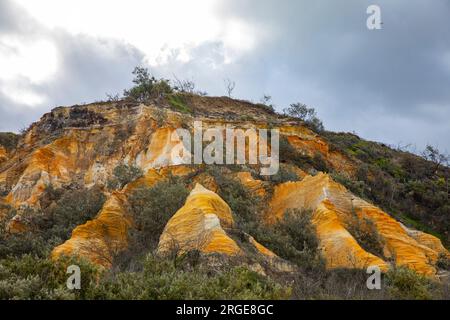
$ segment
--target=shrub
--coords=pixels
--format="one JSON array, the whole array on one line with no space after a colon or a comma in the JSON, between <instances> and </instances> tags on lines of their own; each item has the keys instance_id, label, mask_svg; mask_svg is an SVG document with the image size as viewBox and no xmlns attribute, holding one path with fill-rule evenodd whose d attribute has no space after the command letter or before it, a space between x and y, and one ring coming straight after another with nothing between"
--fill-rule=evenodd
<instances>
[{"instance_id":1,"label":"shrub","mask_svg":"<svg viewBox=\"0 0 450 320\"><path fill-rule=\"evenodd\" d=\"M151 188L145 187L138 188L130 195L129 200L132 215L137 229L130 232L130 251L124 254L129 256L128 260L148 251L156 248L161 234L169 219L174 215L176 211L182 207L189 193L183 183L174 177L170 177L168 181L159 182Z\"/></svg>"},{"instance_id":2,"label":"shrub","mask_svg":"<svg viewBox=\"0 0 450 320\"><path fill-rule=\"evenodd\" d=\"M287 298L290 293L289 289L285 289L271 280L243 267L228 268L220 273L210 268L203 268L188 270L176 267L168 260L148 255L143 263L143 271L133 273L123 272L104 277L98 286L92 287L88 297L92 299L166 299L174 300L187 299L278 299Z\"/></svg>"},{"instance_id":3,"label":"shrub","mask_svg":"<svg viewBox=\"0 0 450 320\"><path fill-rule=\"evenodd\" d=\"M323 156L318 151L314 156L312 160L312 164L315 169L319 171L326 172L328 172L329 171L328 166Z\"/></svg>"},{"instance_id":4,"label":"shrub","mask_svg":"<svg viewBox=\"0 0 450 320\"><path fill-rule=\"evenodd\" d=\"M283 219L278 222L273 228L273 233L270 239L261 240L263 244L267 246L281 257L298 265L307 269L316 269L320 270L323 266L323 261L318 249L319 242L316 234L316 230L311 221L312 215L312 211L293 210L287 210L284 215Z\"/></svg>"},{"instance_id":5,"label":"shrub","mask_svg":"<svg viewBox=\"0 0 450 320\"><path fill-rule=\"evenodd\" d=\"M18 258L14 257L0 260L0 300L12 299L16 300L41 299L83 299L86 293L95 282L98 272L96 268L88 263L82 260L70 258L63 258L56 262L46 258L41 258L31 255L25 255ZM67 289L66 284L67 278L66 267L73 264L79 266L81 270L81 289L72 291Z\"/></svg>"},{"instance_id":6,"label":"shrub","mask_svg":"<svg viewBox=\"0 0 450 320\"><path fill-rule=\"evenodd\" d=\"M440 253L436 262L436 267L443 270L450 270L450 260L448 257L445 253Z\"/></svg>"},{"instance_id":7,"label":"shrub","mask_svg":"<svg viewBox=\"0 0 450 320\"><path fill-rule=\"evenodd\" d=\"M8 221L16 214L16 210L11 210L3 221L0 226L0 259L9 256L20 256L24 254L33 254L39 257L46 257L54 247L63 242L69 238L73 229L78 226L95 217L98 212L102 207L105 201L105 197L99 189L95 188L87 189L60 191L50 191L55 194L63 192L59 199L45 211L35 210L29 208L21 211L20 215L27 225L28 230L24 232L15 234L10 234L6 232L6 226Z\"/></svg>"},{"instance_id":8,"label":"shrub","mask_svg":"<svg viewBox=\"0 0 450 320\"><path fill-rule=\"evenodd\" d=\"M8 152L14 149L17 145L20 135L15 134L10 132L0 132L0 145L4 147Z\"/></svg>"},{"instance_id":9,"label":"shrub","mask_svg":"<svg viewBox=\"0 0 450 320\"><path fill-rule=\"evenodd\" d=\"M219 188L218 194L230 207L236 218L238 223L246 222L255 219L257 208L256 204L259 202L239 181L225 176L221 170L214 167L210 167L209 172L213 177Z\"/></svg>"},{"instance_id":10,"label":"shrub","mask_svg":"<svg viewBox=\"0 0 450 320\"><path fill-rule=\"evenodd\" d=\"M113 171L113 178L107 181L107 185L108 189L112 190L117 189L121 189L127 184L143 176L142 170L138 167L121 164L115 167Z\"/></svg>"},{"instance_id":11,"label":"shrub","mask_svg":"<svg viewBox=\"0 0 450 320\"><path fill-rule=\"evenodd\" d=\"M176 110L182 113L192 113L191 109L187 104L186 100L186 96L180 93L175 93L177 94L172 94L168 96L168 103Z\"/></svg>"},{"instance_id":12,"label":"shrub","mask_svg":"<svg viewBox=\"0 0 450 320\"><path fill-rule=\"evenodd\" d=\"M394 268L388 271L387 276L386 282L388 286L391 297L395 299L413 299L418 300L431 299L433 298L432 291L432 284L430 280L423 276L418 274L412 270L405 267L401 267L399 268Z\"/></svg>"},{"instance_id":13,"label":"shrub","mask_svg":"<svg viewBox=\"0 0 450 320\"><path fill-rule=\"evenodd\" d=\"M269 176L269 180L274 183L278 184L291 181L297 181L299 180L297 174L284 166L280 166L279 171L274 175Z\"/></svg>"},{"instance_id":14,"label":"shrub","mask_svg":"<svg viewBox=\"0 0 450 320\"><path fill-rule=\"evenodd\" d=\"M347 224L347 229L352 235L358 243L364 250L373 254L381 258L385 258L384 255L384 250L383 250L385 243L382 237L379 233L373 221L366 217L360 217L354 212L353 212L349 222Z\"/></svg>"},{"instance_id":15,"label":"shrub","mask_svg":"<svg viewBox=\"0 0 450 320\"><path fill-rule=\"evenodd\" d=\"M279 145L279 155L281 163L291 163L304 170L310 169L312 165L312 160L309 156L302 154L295 149L289 142L285 136L280 136Z\"/></svg>"},{"instance_id":16,"label":"shrub","mask_svg":"<svg viewBox=\"0 0 450 320\"><path fill-rule=\"evenodd\" d=\"M46 218L45 216L38 217L34 224L39 226L46 239L49 239L55 237L59 238L63 241L67 240L70 236L73 229L77 226L83 224L89 220L93 219L101 209L106 199L100 189L95 187L90 189L72 190L65 192L61 198L57 202L55 207L50 212L50 217Z\"/></svg>"},{"instance_id":17,"label":"shrub","mask_svg":"<svg viewBox=\"0 0 450 320\"><path fill-rule=\"evenodd\" d=\"M146 102L152 98L158 98L168 94L172 93L172 89L169 84L169 80L161 79L157 80L155 77L151 76L147 68L140 67L136 67L133 72L134 77L133 82L135 86L128 90L124 90L124 97L135 100L139 102Z\"/></svg>"},{"instance_id":18,"label":"shrub","mask_svg":"<svg viewBox=\"0 0 450 320\"><path fill-rule=\"evenodd\" d=\"M293 117L305 122L305 124L315 131L320 133L324 131L324 127L322 122L318 117L317 119L317 114L314 108L310 108L304 104L300 103L294 103L287 108L283 110L285 115Z\"/></svg>"}]
</instances>

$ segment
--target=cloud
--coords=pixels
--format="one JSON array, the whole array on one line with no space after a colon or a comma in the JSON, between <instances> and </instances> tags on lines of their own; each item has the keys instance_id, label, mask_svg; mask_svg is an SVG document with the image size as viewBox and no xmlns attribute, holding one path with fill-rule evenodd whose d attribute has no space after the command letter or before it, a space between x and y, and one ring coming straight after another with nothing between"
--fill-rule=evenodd
<instances>
[{"instance_id":1,"label":"cloud","mask_svg":"<svg viewBox=\"0 0 450 320\"><path fill-rule=\"evenodd\" d=\"M264 76L255 81L269 84L272 94L280 104L285 105L298 99L316 107L328 128L339 130L356 131L366 137L392 143L400 141L416 142L421 145L428 142L437 144L450 150L450 127L448 121L450 117L450 75L448 67L448 53L450 49L450 21L448 17L450 2L442 0L434 1L432 5L419 0L377 1L382 10L383 30L369 31L366 27L366 8L372 1L351 0L343 2L331 1L286 1L282 2L249 0L224 2L222 12L226 15L236 16L270 31L274 35L256 50L251 53L251 58L258 62L256 66L246 62L242 67L264 69ZM256 72L247 69L248 73Z\"/></svg>"},{"instance_id":2,"label":"cloud","mask_svg":"<svg viewBox=\"0 0 450 320\"><path fill-rule=\"evenodd\" d=\"M28 125L39 118L42 114L59 105L71 105L84 102L90 102L105 98L105 93L119 93L131 83L131 72L136 65L143 64L144 54L130 45L115 39L100 38L82 34L74 35L62 29L50 29L26 14L11 2L3 1L0 8L0 64L2 70L0 77L0 131L15 131Z\"/></svg>"}]
</instances>

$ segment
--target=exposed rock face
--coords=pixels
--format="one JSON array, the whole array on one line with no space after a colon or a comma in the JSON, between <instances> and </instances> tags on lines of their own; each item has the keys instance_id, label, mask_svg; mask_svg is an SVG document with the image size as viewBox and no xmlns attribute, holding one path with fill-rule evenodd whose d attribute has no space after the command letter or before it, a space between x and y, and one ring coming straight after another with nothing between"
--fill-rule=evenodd
<instances>
[{"instance_id":1,"label":"exposed rock face","mask_svg":"<svg viewBox=\"0 0 450 320\"><path fill-rule=\"evenodd\" d=\"M250 172L238 172L237 177L243 186L244 185L247 189L248 187L249 191L258 196L262 198L266 195L266 190L265 190L263 182L259 180L253 178Z\"/></svg>"},{"instance_id":2,"label":"exposed rock face","mask_svg":"<svg viewBox=\"0 0 450 320\"><path fill-rule=\"evenodd\" d=\"M158 249L159 254L173 253L178 254L192 250L197 250L205 254L220 254L232 258L240 258L241 263L247 264L259 272L265 274L264 268L280 272L289 272L293 270L292 266L279 258L271 251L256 241L252 236L241 233L240 240L236 241L229 233L237 231L232 212L226 202L215 193L197 184L188 197L184 206L178 210L168 222L160 238Z\"/></svg>"},{"instance_id":3,"label":"exposed rock face","mask_svg":"<svg viewBox=\"0 0 450 320\"><path fill-rule=\"evenodd\" d=\"M2 146L0 144L0 164L5 161L7 160L8 156L6 149Z\"/></svg>"},{"instance_id":4,"label":"exposed rock face","mask_svg":"<svg viewBox=\"0 0 450 320\"><path fill-rule=\"evenodd\" d=\"M268 222L273 222L282 217L286 209L300 209L313 210L313 222L317 228L317 232L328 267L332 268L339 267L355 267L362 268L371 265L377 265L384 270L388 267L388 263L379 257L365 251L345 227L352 214L356 213L360 219L369 218L375 225L378 232L385 241L384 255L394 260L397 265L405 265L427 275L433 275L437 272L433 265L439 253L448 253L437 238L415 231L408 231L398 222L380 209L353 195L342 186L335 182L326 174L320 173L315 176L309 176L300 182L290 182L282 184L276 187L267 216Z\"/></svg>"},{"instance_id":5,"label":"exposed rock face","mask_svg":"<svg viewBox=\"0 0 450 320\"><path fill-rule=\"evenodd\" d=\"M77 227L73 230L71 238L53 250L52 255L54 257L77 255L105 267L110 267L113 261L114 255L127 247L129 230L133 225L132 217L128 211L128 205L127 198L134 189L143 186L151 187L159 181L162 181L169 173L175 175L182 175L191 171L183 167L177 167L172 170L167 170L157 171L153 169L148 171L145 176L129 184L121 191L114 191L106 202L96 218L84 224Z\"/></svg>"},{"instance_id":6,"label":"exposed rock face","mask_svg":"<svg viewBox=\"0 0 450 320\"><path fill-rule=\"evenodd\" d=\"M180 165L172 160L171 153L177 142L170 139L176 128L185 127L192 129L192 120L202 120L205 127L230 124L242 128L276 126L296 150L311 157L319 153L331 168L353 176L357 163L351 158L330 148L326 140L302 125L264 111L250 103L223 98L192 97L190 102L194 115L181 114L160 106L119 103L94 104L69 108L60 107L45 115L22 136L14 150L7 150L0 145L0 189L2 195L0 203L18 208L24 206L40 208L46 187L62 188L73 183L87 187L95 186L104 187L116 166L123 163L140 167L145 173L144 177L130 183L121 190L110 193L104 189L108 199L96 218L74 229L71 238L53 250L52 257L57 258L63 255L79 255L105 267L110 267L115 253L127 247L127 234L133 223L127 208L130 192L141 186L151 186L164 179L170 174L186 176L196 172L198 168ZM314 211L313 219L328 267L362 267L375 264L386 270L394 257L397 264L406 265L424 274L434 275L436 270L433 265L439 253L448 253L437 238L419 231L408 229L380 209L353 195L325 174L310 176L303 170L291 164L286 164L302 181L276 185L255 178L248 172L230 173L230 177L239 180L245 188L265 201L271 196L266 186L274 187L274 193L267 205L267 223L275 223L289 208L310 209ZM213 177L204 172L194 176L188 186L192 191L185 204L170 220L161 236L158 250L162 254L175 246L182 251L197 249L205 254L214 253L226 256L247 258L252 255L251 248L268 262L278 259L275 253L262 246L250 235L245 235L247 243L243 246L233 234L236 230L233 214L228 205L216 194L218 187ZM370 218L385 241L384 258L365 251L346 228L347 219L354 213L361 218ZM23 232L25 228L19 215L9 221L10 232ZM251 120L241 120L243 109ZM165 113L164 122L157 115L162 109ZM5 215L0 211L0 220Z\"/></svg>"},{"instance_id":7,"label":"exposed rock face","mask_svg":"<svg viewBox=\"0 0 450 320\"><path fill-rule=\"evenodd\" d=\"M236 242L228 236L224 229L230 229L234 227L234 220L230 208L218 195L199 184L197 184L188 197L184 206L179 210L175 214L168 222L161 236L158 251L161 252L177 249L185 251L196 249L206 252L210 252L223 253L229 255L237 255L242 253Z\"/></svg>"}]
</instances>

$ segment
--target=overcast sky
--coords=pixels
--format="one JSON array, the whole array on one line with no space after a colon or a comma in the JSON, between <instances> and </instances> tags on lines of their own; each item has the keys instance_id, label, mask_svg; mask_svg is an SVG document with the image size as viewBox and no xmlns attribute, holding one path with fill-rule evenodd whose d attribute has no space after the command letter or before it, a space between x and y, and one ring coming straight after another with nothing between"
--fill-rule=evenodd
<instances>
[{"instance_id":1,"label":"overcast sky","mask_svg":"<svg viewBox=\"0 0 450 320\"><path fill-rule=\"evenodd\" d=\"M450 1L446 0L316 0L312 1L288 0L281 1L243 0L154 0L150 1L136 0L0 0L0 131L17 131L35 121L44 113L59 105L70 105L104 99L106 93L120 93L131 84L131 72L135 65L147 66L156 77L193 79L199 89L214 95L225 95L224 77L236 81L235 97L257 101L265 94L271 95L278 111L298 100L316 108L327 129L338 131L353 131L365 138L396 145L412 144L418 152L428 143L438 146L443 151L450 151ZM368 30L366 26L366 9L371 3L381 6L383 30Z\"/></svg>"}]
</instances>

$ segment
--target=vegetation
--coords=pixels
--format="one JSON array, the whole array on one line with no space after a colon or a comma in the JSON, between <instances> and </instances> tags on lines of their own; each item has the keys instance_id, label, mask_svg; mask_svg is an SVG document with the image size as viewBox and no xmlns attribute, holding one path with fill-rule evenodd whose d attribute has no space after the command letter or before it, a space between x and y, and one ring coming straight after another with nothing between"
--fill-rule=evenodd
<instances>
[{"instance_id":1,"label":"vegetation","mask_svg":"<svg viewBox=\"0 0 450 320\"><path fill-rule=\"evenodd\" d=\"M143 176L143 172L139 167L126 165L124 164L120 164L114 168L113 173L113 178L107 181L107 185L108 189L113 190L121 189L127 184Z\"/></svg>"},{"instance_id":2,"label":"vegetation","mask_svg":"<svg viewBox=\"0 0 450 320\"><path fill-rule=\"evenodd\" d=\"M8 256L14 256L19 257L25 254L31 254L41 257L46 257L54 247L60 244L69 238L72 231L76 226L83 224L87 221L95 217L102 207L105 200L105 197L100 190L94 187L90 189L60 190L55 190L50 187L46 191L45 195L46 199L42 204L43 210L36 210L26 209L19 213L27 227L27 231L22 233L12 234L6 232L8 219L2 219L0 226L0 258L4 258ZM10 209L6 217L11 218L17 214L16 210Z\"/></svg>"},{"instance_id":3,"label":"vegetation","mask_svg":"<svg viewBox=\"0 0 450 320\"><path fill-rule=\"evenodd\" d=\"M167 98L170 105L176 110L182 113L192 113L192 111L189 107L186 102L186 97L184 94L180 93L176 93L169 95Z\"/></svg>"},{"instance_id":4,"label":"vegetation","mask_svg":"<svg viewBox=\"0 0 450 320\"><path fill-rule=\"evenodd\" d=\"M0 146L3 146L8 152L14 149L17 145L18 141L20 137L19 135L9 132L0 132Z\"/></svg>"},{"instance_id":5,"label":"vegetation","mask_svg":"<svg viewBox=\"0 0 450 320\"><path fill-rule=\"evenodd\" d=\"M269 176L268 179L272 182L276 184L280 184L286 182L293 181L297 181L299 180L297 174L288 168L287 166L281 165L278 170L277 174Z\"/></svg>"},{"instance_id":6,"label":"vegetation","mask_svg":"<svg viewBox=\"0 0 450 320\"><path fill-rule=\"evenodd\" d=\"M282 258L294 263L303 270L314 270L320 273L324 268L324 262L318 249L319 242L316 233L315 228L311 222L312 213L310 211L288 210L282 219L273 226L267 227L261 227L253 231L257 240Z\"/></svg>"},{"instance_id":7,"label":"vegetation","mask_svg":"<svg viewBox=\"0 0 450 320\"><path fill-rule=\"evenodd\" d=\"M355 135L347 133L337 133L327 132L325 135L333 148L360 161L355 178L344 176L337 172L333 172L333 177L357 195L366 199L376 204L407 225L437 236L443 241L446 246L450 245L450 222L448 218L450 212L449 187L450 170L446 164L446 156L440 153L438 149L428 146L423 154L429 161L419 156L399 150L395 150L383 144L363 140Z\"/></svg>"},{"instance_id":8,"label":"vegetation","mask_svg":"<svg viewBox=\"0 0 450 320\"><path fill-rule=\"evenodd\" d=\"M253 236L257 241L271 250L279 256L298 265L307 268L322 267L322 260L318 251L318 240L316 236L315 230L311 222L311 212L294 210L286 212L284 216L279 222L272 226L268 226L261 222L265 218L261 216L263 211L259 204L263 202L258 197L251 194L239 181L225 177L220 170L214 170L212 173L219 188L219 194L229 205L236 219L239 229Z\"/></svg>"},{"instance_id":9,"label":"vegetation","mask_svg":"<svg viewBox=\"0 0 450 320\"><path fill-rule=\"evenodd\" d=\"M274 282L254 272L242 267L231 268L218 272L202 269L191 269L186 266L175 267L170 261L149 255L143 260L143 270L138 272L107 272L101 275L101 281L96 280L100 274L97 269L85 261L64 259L58 262L29 255L25 255L19 258L9 258L0 260L0 299L167 299L280 299L289 297L289 290ZM68 290L66 286L67 276L66 267L74 263L81 268L81 290Z\"/></svg>"},{"instance_id":10,"label":"vegetation","mask_svg":"<svg viewBox=\"0 0 450 320\"><path fill-rule=\"evenodd\" d=\"M170 177L167 181L160 182L150 188L146 187L139 188L133 192L129 198L129 202L136 228L130 235L130 251L128 254L133 257L146 252L150 252L156 248L161 234L168 221L178 209L182 207L189 193L184 184L178 179L174 177Z\"/></svg>"},{"instance_id":11,"label":"vegetation","mask_svg":"<svg viewBox=\"0 0 450 320\"><path fill-rule=\"evenodd\" d=\"M373 221L366 217L359 217L354 211L350 220L347 224L347 229L357 241L361 246L364 250L377 256L383 259L384 258L384 240L378 232L376 227Z\"/></svg>"},{"instance_id":12,"label":"vegetation","mask_svg":"<svg viewBox=\"0 0 450 320\"><path fill-rule=\"evenodd\" d=\"M310 108L306 105L301 103L293 103L287 108L283 110L284 114L298 119L302 121L313 130L319 133L324 131L324 127L322 122L317 116L317 114L314 108Z\"/></svg>"},{"instance_id":13,"label":"vegetation","mask_svg":"<svg viewBox=\"0 0 450 320\"><path fill-rule=\"evenodd\" d=\"M157 79L149 74L148 68L140 67L136 67L133 72L134 77L133 82L135 85L130 89L124 91L124 97L141 102L146 102L153 98L159 98L167 94L169 94L173 91L170 85L168 80L164 79Z\"/></svg>"}]
</instances>

